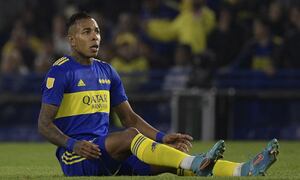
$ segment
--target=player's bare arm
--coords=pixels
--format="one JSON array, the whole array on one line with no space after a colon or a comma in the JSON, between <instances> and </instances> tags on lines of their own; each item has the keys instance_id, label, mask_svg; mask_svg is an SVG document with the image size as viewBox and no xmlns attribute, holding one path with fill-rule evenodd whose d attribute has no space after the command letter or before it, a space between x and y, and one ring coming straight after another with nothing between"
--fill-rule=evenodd
<instances>
[{"instance_id":1,"label":"player's bare arm","mask_svg":"<svg viewBox=\"0 0 300 180\"><path fill-rule=\"evenodd\" d=\"M58 107L56 106L42 103L41 109L38 121L38 129L40 134L41 134L48 140L52 143L58 146L65 146L66 143L69 137L62 133L53 123L53 121L58 110Z\"/></svg>"},{"instance_id":2,"label":"player's bare arm","mask_svg":"<svg viewBox=\"0 0 300 180\"><path fill-rule=\"evenodd\" d=\"M134 127L138 129L141 133L154 140L156 139L156 135L159 131L146 122L146 121L133 111L128 101L126 101L115 107L114 111L115 110L119 117L123 126L128 127ZM163 143L168 144L184 152L188 152L190 150L188 149L192 147L191 141L194 139L190 136L185 134L175 133L171 133L173 134L168 134L163 137Z\"/></svg>"},{"instance_id":3,"label":"player's bare arm","mask_svg":"<svg viewBox=\"0 0 300 180\"><path fill-rule=\"evenodd\" d=\"M66 147L67 141L70 137L69 137L60 131L53 122L54 118L58 111L58 107L53 105L42 103L41 109L38 121L38 129L40 134L41 134L48 140L52 143L58 146ZM79 155L88 159L97 158L101 155L100 150L97 145L87 141L77 141L74 146L74 152Z\"/></svg>"}]
</instances>

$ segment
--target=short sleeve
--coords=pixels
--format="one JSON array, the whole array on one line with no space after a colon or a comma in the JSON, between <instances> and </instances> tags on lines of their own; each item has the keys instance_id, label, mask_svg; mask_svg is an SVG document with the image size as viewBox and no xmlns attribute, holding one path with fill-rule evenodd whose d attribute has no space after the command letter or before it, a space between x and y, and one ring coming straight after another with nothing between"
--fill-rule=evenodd
<instances>
[{"instance_id":1,"label":"short sleeve","mask_svg":"<svg viewBox=\"0 0 300 180\"><path fill-rule=\"evenodd\" d=\"M46 76L45 79L42 84L42 102L47 104L51 104L57 106L59 106L61 103L66 86L66 77L65 73L61 68L57 66L53 66L49 71Z\"/></svg>"},{"instance_id":2,"label":"short sleeve","mask_svg":"<svg viewBox=\"0 0 300 180\"><path fill-rule=\"evenodd\" d=\"M111 105L112 107L116 106L123 102L128 100L127 96L126 95L124 87L119 75L113 67L111 67L111 90L110 88Z\"/></svg>"}]
</instances>

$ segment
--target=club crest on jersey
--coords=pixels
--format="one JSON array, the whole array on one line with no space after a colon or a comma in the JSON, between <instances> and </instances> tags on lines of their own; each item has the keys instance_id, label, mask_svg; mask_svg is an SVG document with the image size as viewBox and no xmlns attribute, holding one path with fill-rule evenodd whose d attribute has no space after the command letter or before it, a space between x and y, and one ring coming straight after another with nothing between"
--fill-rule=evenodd
<instances>
[{"instance_id":1,"label":"club crest on jersey","mask_svg":"<svg viewBox=\"0 0 300 180\"><path fill-rule=\"evenodd\" d=\"M48 77L46 83L46 87L49 89L53 88L55 80L55 78Z\"/></svg>"}]
</instances>

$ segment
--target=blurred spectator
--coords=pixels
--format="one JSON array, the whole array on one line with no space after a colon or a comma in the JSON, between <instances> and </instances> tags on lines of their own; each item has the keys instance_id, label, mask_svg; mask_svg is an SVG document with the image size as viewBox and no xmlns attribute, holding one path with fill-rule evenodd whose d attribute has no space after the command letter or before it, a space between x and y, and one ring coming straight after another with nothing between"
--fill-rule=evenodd
<instances>
[{"instance_id":1,"label":"blurred spectator","mask_svg":"<svg viewBox=\"0 0 300 180\"><path fill-rule=\"evenodd\" d=\"M215 16L214 12L207 7L204 0L194 0L192 1L184 0L183 3L180 14L172 21L161 19L156 19L149 21L148 27L147 31L150 37L163 41L167 41L176 40L180 43L190 45L194 54L199 54L203 52L206 47L206 39L209 33L211 32L215 25Z\"/></svg>"},{"instance_id":2,"label":"blurred spectator","mask_svg":"<svg viewBox=\"0 0 300 180\"><path fill-rule=\"evenodd\" d=\"M24 65L25 65L31 70L33 69L34 63L34 59L37 53L38 53L43 49L42 44L38 38L34 36L28 35L21 21L16 21L13 28L11 32L10 38L4 45L2 51L2 56L6 56L10 54L11 54L12 51L17 50L20 52L21 56L23 59Z\"/></svg>"},{"instance_id":3,"label":"blurred spectator","mask_svg":"<svg viewBox=\"0 0 300 180\"><path fill-rule=\"evenodd\" d=\"M266 74L271 75L275 73L275 69L277 65L278 61L279 49L279 45L274 42L270 32L270 28L268 20L261 18L255 18L253 25L253 39L249 40L243 50L239 55L233 66L235 68L243 68L261 71L265 72Z\"/></svg>"},{"instance_id":4,"label":"blurred spectator","mask_svg":"<svg viewBox=\"0 0 300 180\"><path fill-rule=\"evenodd\" d=\"M140 15L141 19L145 20L154 19L152 18L167 19L173 19L177 16L178 12L177 8L175 3L171 3L174 1L153 0L143 0L142 3L141 11Z\"/></svg>"},{"instance_id":5,"label":"blurred spectator","mask_svg":"<svg viewBox=\"0 0 300 180\"><path fill-rule=\"evenodd\" d=\"M101 39L101 46L110 46L112 44L113 40L113 31L115 27L115 23L114 25L111 19L107 18L97 11L94 11L90 13L93 18L98 22L98 25L100 29Z\"/></svg>"},{"instance_id":6,"label":"blurred spectator","mask_svg":"<svg viewBox=\"0 0 300 180\"><path fill-rule=\"evenodd\" d=\"M140 1L132 0L120 3L118 7L113 6L117 1L100 1L94 0L90 2L72 1L61 1L55 0L45 3L30 0L25 2L21 2L16 5L15 12L9 12L7 17L2 18L1 22L6 22L5 26L1 24L1 30L0 45L2 45L2 57L6 57L16 50L21 54L23 65L31 72L35 71L41 73L50 65L51 60L70 51L65 35L65 17L78 11L83 10L90 11L92 16L98 19L101 31L102 41L100 48L99 57L109 63L113 58L116 66L116 59L121 59L127 67L135 59L145 59L136 64L144 64L145 69L164 69L178 66L173 56L176 50L177 44L185 44L191 47L193 54L198 58L193 58L192 73L196 78L192 82L202 82L209 77L214 67L219 68L225 67L235 59L234 67L260 70L272 74L276 68L300 68L299 57L299 11L298 0L269 0L265 1L255 0L248 1L244 0L218 0L214 1L198 0L144 0ZM125 48L118 44L115 50L114 43L119 37L128 36L124 34L129 34L137 39L134 52L119 50ZM263 14L268 21L255 20L255 31L251 32L253 19L258 14ZM277 54L282 37L284 41L279 64ZM8 2L0 8L4 11L17 1L13 0L14 3ZM52 42L41 43L40 38L50 38ZM241 44L245 44L247 39L247 46L240 53ZM230 4L230 8L224 7L224 3ZM215 14L219 15L216 25ZM133 57L129 60L123 61L129 57ZM285 18L289 17L289 23ZM213 11L208 7L213 7ZM238 53L239 57L235 58Z\"/></svg>"},{"instance_id":7,"label":"blurred spectator","mask_svg":"<svg viewBox=\"0 0 300 180\"><path fill-rule=\"evenodd\" d=\"M1 67L1 74L5 75L9 75L13 76L18 75L24 75L28 73L28 69L24 64L22 56L20 52L16 49L15 49L7 53L2 56Z\"/></svg>"},{"instance_id":8,"label":"blurred spectator","mask_svg":"<svg viewBox=\"0 0 300 180\"><path fill-rule=\"evenodd\" d=\"M122 33L117 36L115 40L116 50L116 55L111 61L112 66L120 73L129 73L128 76L121 76L123 81L124 85L128 91L135 90L137 90L140 86L140 85L146 81L147 77L145 77L145 73L147 72L149 67L147 59L139 54L138 45L138 40L136 36L130 33ZM135 73L141 73L143 74L137 76Z\"/></svg>"},{"instance_id":9,"label":"blurred spectator","mask_svg":"<svg viewBox=\"0 0 300 180\"><path fill-rule=\"evenodd\" d=\"M291 6L288 11L289 12L288 17L288 23L286 31L287 34L292 33L296 31L298 31L298 26L297 28L299 21L299 7L300 5L296 4L292 6Z\"/></svg>"},{"instance_id":10,"label":"blurred spectator","mask_svg":"<svg viewBox=\"0 0 300 180\"><path fill-rule=\"evenodd\" d=\"M235 21L233 13L230 7L225 7L221 8L219 13L217 26L216 27L212 32L208 38L208 50L213 52L215 56L215 62L214 67L217 68L221 68L227 66L231 63L232 63L240 51L243 43L243 32L242 28L237 25Z\"/></svg>"},{"instance_id":11,"label":"blurred spectator","mask_svg":"<svg viewBox=\"0 0 300 180\"><path fill-rule=\"evenodd\" d=\"M65 18L64 17L60 15L56 15L53 19L52 24L52 38L54 47L54 51L55 55L60 56L67 54L71 51L69 44L66 38Z\"/></svg>"},{"instance_id":12,"label":"blurred spectator","mask_svg":"<svg viewBox=\"0 0 300 180\"><path fill-rule=\"evenodd\" d=\"M107 44L102 43L100 46L99 54L98 55L101 60L107 62L107 63L111 63L111 61L114 57L115 55L113 45L107 43Z\"/></svg>"},{"instance_id":13,"label":"blurred spectator","mask_svg":"<svg viewBox=\"0 0 300 180\"><path fill-rule=\"evenodd\" d=\"M285 17L284 17L282 5L277 1L274 1L270 3L268 11L268 15L270 23L270 29L272 34L276 40L281 41L284 35L285 25Z\"/></svg>"},{"instance_id":14,"label":"blurred spectator","mask_svg":"<svg viewBox=\"0 0 300 180\"><path fill-rule=\"evenodd\" d=\"M33 10L33 8L32 7L27 5L27 6L21 13L21 20L25 29L26 29L26 33L29 35L35 35L38 33L36 32L38 28L34 25L36 21L34 17Z\"/></svg>"},{"instance_id":15,"label":"blurred spectator","mask_svg":"<svg viewBox=\"0 0 300 180\"><path fill-rule=\"evenodd\" d=\"M43 50L39 53L35 59L34 64L34 72L38 74L44 74L49 70L53 63L57 58L58 57L55 57L54 49L52 41L48 39L47 38L44 42Z\"/></svg>"},{"instance_id":16,"label":"blurred spectator","mask_svg":"<svg viewBox=\"0 0 300 180\"><path fill-rule=\"evenodd\" d=\"M172 90L170 91L179 90L183 90L187 88L190 75L190 74L192 70L192 61L193 57L192 52L190 46L186 45L178 45L175 51L174 56L175 65L170 68L166 74L165 78L164 79L163 89L166 90Z\"/></svg>"},{"instance_id":17,"label":"blurred spectator","mask_svg":"<svg viewBox=\"0 0 300 180\"><path fill-rule=\"evenodd\" d=\"M243 32L245 35L245 39L247 40L251 38L252 38L252 28L253 20L260 14L265 14L266 17L267 15L267 11L269 0L262 1L260 0L235 0L234 7L237 11L237 21L242 28L244 32ZM231 1L229 0L228 0L229 2Z\"/></svg>"},{"instance_id":18,"label":"blurred spectator","mask_svg":"<svg viewBox=\"0 0 300 180\"><path fill-rule=\"evenodd\" d=\"M160 39L155 39L148 35L147 30L147 26L148 22L154 19L167 20L167 22L171 21L177 16L179 11L178 8L178 4L174 1L152 0L143 0L142 2L140 14L139 13L140 28L139 35L143 42L147 44L152 50L152 54L153 59L151 65L152 68L168 68L173 63L172 61L174 50L176 45L175 41L169 41L168 42L162 41L158 40Z\"/></svg>"},{"instance_id":19,"label":"blurred spectator","mask_svg":"<svg viewBox=\"0 0 300 180\"><path fill-rule=\"evenodd\" d=\"M211 87L212 76L214 71L213 67L215 63L215 59L214 54L208 51L205 52L199 55L194 56L192 63L192 71L190 76L190 80L188 84L189 87L202 88L207 88Z\"/></svg>"},{"instance_id":20,"label":"blurred spectator","mask_svg":"<svg viewBox=\"0 0 300 180\"><path fill-rule=\"evenodd\" d=\"M282 59L282 64L284 68L293 69L300 69L300 50L299 52L300 46L300 7L299 5L297 6L291 7L289 16L290 26L289 30L286 37L284 41L281 55Z\"/></svg>"},{"instance_id":21,"label":"blurred spectator","mask_svg":"<svg viewBox=\"0 0 300 180\"><path fill-rule=\"evenodd\" d=\"M139 40L138 43L138 48L140 56L144 57L148 60L149 68L150 69L162 69L167 66L166 65L165 63L167 62L161 55L156 52L155 51L152 46L151 46L146 42L142 40ZM172 64L168 64L169 67Z\"/></svg>"},{"instance_id":22,"label":"blurred spectator","mask_svg":"<svg viewBox=\"0 0 300 180\"><path fill-rule=\"evenodd\" d=\"M130 32L128 33L133 33L137 31L137 24L136 17L129 13L121 13L119 16L117 24L114 28L114 36L119 35L117 34L125 33Z\"/></svg>"}]
</instances>

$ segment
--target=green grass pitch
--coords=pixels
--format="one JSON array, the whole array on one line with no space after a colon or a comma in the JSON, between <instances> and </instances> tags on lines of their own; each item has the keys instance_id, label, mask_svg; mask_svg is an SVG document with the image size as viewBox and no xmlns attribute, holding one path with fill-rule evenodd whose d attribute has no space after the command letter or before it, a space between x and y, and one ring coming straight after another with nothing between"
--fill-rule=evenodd
<instances>
[{"instance_id":1,"label":"green grass pitch","mask_svg":"<svg viewBox=\"0 0 300 180\"><path fill-rule=\"evenodd\" d=\"M68 178L63 176L58 163L55 158L55 146L48 143L0 143L0 179L68 179L66 180L75 179L111 179L134 180L153 180L190 179L207 179L204 177L180 177L170 174L164 174L157 176L149 177L142 176L109 177L89 177L81 178L83 177ZM300 179L300 159L299 155L300 151L300 142L292 141L280 141L280 152L278 160L269 170L267 176L263 177L226 178L214 177L209 177L208 179L276 179ZM227 141L226 146L225 159L239 162L247 160L261 150L265 146L266 142L248 141L239 142L235 141ZM190 153L194 153L206 151L214 142L194 142L194 146Z\"/></svg>"}]
</instances>

